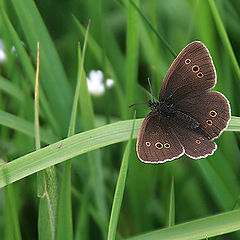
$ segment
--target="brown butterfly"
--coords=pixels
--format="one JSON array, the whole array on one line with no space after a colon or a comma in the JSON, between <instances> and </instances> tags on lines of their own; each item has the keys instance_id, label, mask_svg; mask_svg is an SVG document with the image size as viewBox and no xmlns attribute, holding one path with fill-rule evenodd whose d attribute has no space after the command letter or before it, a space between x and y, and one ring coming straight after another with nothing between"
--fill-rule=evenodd
<instances>
[{"instance_id":1,"label":"brown butterfly","mask_svg":"<svg viewBox=\"0 0 240 240\"><path fill-rule=\"evenodd\" d=\"M216 72L210 55L208 50L204 44L198 41L194 41L185 47L173 62L164 79L159 94L159 102L151 101L148 102L151 111L146 117L143 122L138 135L137 144L137 153L140 160L147 163L162 163L176 159L185 154L190 157L195 159L204 158L213 154L217 147L215 143L210 141L219 136L227 126L231 116L229 103L225 96L218 92L214 91L209 91L216 85Z\"/></svg>"}]
</instances>

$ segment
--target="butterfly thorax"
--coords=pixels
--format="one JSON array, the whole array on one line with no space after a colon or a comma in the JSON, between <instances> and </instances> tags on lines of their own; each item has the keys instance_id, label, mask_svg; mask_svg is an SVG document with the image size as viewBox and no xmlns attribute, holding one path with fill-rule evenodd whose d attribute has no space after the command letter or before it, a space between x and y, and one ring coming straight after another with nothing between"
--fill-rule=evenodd
<instances>
[{"instance_id":1,"label":"butterfly thorax","mask_svg":"<svg viewBox=\"0 0 240 240\"><path fill-rule=\"evenodd\" d=\"M148 103L149 106L153 113L158 114L163 117L170 121L172 121L180 125L184 125L186 128L190 128L193 129L198 127L199 125L198 121L189 115L178 110L174 108L174 104L170 101L161 101L159 102L151 101L151 99Z\"/></svg>"}]
</instances>

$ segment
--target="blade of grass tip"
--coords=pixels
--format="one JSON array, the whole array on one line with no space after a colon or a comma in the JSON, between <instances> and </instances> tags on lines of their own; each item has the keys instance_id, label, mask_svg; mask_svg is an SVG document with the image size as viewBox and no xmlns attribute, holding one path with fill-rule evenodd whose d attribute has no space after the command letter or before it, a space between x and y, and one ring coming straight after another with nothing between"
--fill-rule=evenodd
<instances>
[{"instance_id":1,"label":"blade of grass tip","mask_svg":"<svg viewBox=\"0 0 240 240\"><path fill-rule=\"evenodd\" d=\"M71 159L65 162L63 169L63 173L61 177L61 186L59 200L58 214L57 235L57 239L73 239L72 213L71 198ZM80 89L83 73L84 61L86 49L88 34L90 26L90 19L89 21L84 41L83 50L83 55L80 66L79 75L76 88L74 97L72 110L71 115L68 132L68 137L74 135L75 131L78 103L79 99ZM79 52L80 50L80 43L79 45Z\"/></svg>"},{"instance_id":2,"label":"blade of grass tip","mask_svg":"<svg viewBox=\"0 0 240 240\"><path fill-rule=\"evenodd\" d=\"M168 227L174 226L175 224L175 200L174 185L174 178L172 175L171 188L170 196L169 209L168 225Z\"/></svg>"},{"instance_id":3,"label":"blade of grass tip","mask_svg":"<svg viewBox=\"0 0 240 240\"><path fill-rule=\"evenodd\" d=\"M238 78L240 81L240 70L236 57L232 48L231 44L224 26L220 16L219 14L215 3L214 0L208 0L216 25L219 32L219 34L223 42L226 47L231 59L233 65Z\"/></svg>"},{"instance_id":4,"label":"blade of grass tip","mask_svg":"<svg viewBox=\"0 0 240 240\"><path fill-rule=\"evenodd\" d=\"M134 121L133 119L131 134L129 139L124 153L120 170L118 178L114 196L109 224L108 235L108 240L115 240L116 238L117 227L119 218L120 211L122 203L126 180L128 168L128 166L130 154L132 147L132 140L136 117L136 110L134 113Z\"/></svg>"},{"instance_id":5,"label":"blade of grass tip","mask_svg":"<svg viewBox=\"0 0 240 240\"><path fill-rule=\"evenodd\" d=\"M54 240L55 224L55 213L56 211L54 207L54 195L56 191L55 187L51 188L51 186L55 186L54 178L52 178L52 173L54 176L54 165L46 170L38 172L37 177L38 197L40 197L39 211L38 220L38 235L40 240L46 240L50 239ZM35 140L36 150L41 149L40 142L40 135L39 112L39 57L40 52L39 49L39 41L37 44L37 67L36 71L35 90ZM50 174L48 173L50 169ZM50 189L50 193L48 192ZM46 171L46 176L45 174Z\"/></svg>"},{"instance_id":6,"label":"blade of grass tip","mask_svg":"<svg viewBox=\"0 0 240 240\"><path fill-rule=\"evenodd\" d=\"M39 118L39 42L37 42L37 66L36 73L35 90L35 142L36 150L40 149L40 135Z\"/></svg>"},{"instance_id":7,"label":"blade of grass tip","mask_svg":"<svg viewBox=\"0 0 240 240\"><path fill-rule=\"evenodd\" d=\"M121 88L120 83L118 79L118 75L116 74L113 66L110 60L106 57L106 68L109 75L115 81L116 95L117 99L118 99L121 112L121 116L124 116L125 109L124 100L123 90ZM88 44L89 48L92 52L96 59L101 66L102 62L102 57L101 59L102 53L102 49L99 45L97 41L92 37L90 33L89 32L88 40ZM86 32L85 28L82 25L77 18L73 15L73 18L76 24L83 35L85 36Z\"/></svg>"},{"instance_id":8,"label":"blade of grass tip","mask_svg":"<svg viewBox=\"0 0 240 240\"><path fill-rule=\"evenodd\" d=\"M80 77L78 79L76 88L75 93L74 99L71 116L70 123L69 127L68 136L72 136L75 132L76 119L77 115L77 110L79 98L80 92L80 88L83 75L84 65L84 61L86 49L87 44L88 36L91 20L89 18L89 20L86 32L85 37L82 54L82 56L79 73ZM80 48L80 41L79 44L79 50Z\"/></svg>"},{"instance_id":9,"label":"blade of grass tip","mask_svg":"<svg viewBox=\"0 0 240 240\"><path fill-rule=\"evenodd\" d=\"M170 52L173 56L175 59L177 56L177 54L175 52L164 38L153 26L150 22L144 15L140 9L138 7L133 1L134 0L129 0L134 7L138 12L140 15L150 28L156 35L159 39L165 46Z\"/></svg>"}]
</instances>

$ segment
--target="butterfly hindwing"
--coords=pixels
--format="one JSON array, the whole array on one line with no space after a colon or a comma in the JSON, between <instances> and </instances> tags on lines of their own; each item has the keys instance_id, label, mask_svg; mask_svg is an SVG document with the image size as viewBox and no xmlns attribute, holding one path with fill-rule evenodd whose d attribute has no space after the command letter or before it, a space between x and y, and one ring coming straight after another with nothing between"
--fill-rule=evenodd
<instances>
[{"instance_id":1,"label":"butterfly hindwing","mask_svg":"<svg viewBox=\"0 0 240 240\"><path fill-rule=\"evenodd\" d=\"M175 103L174 102L174 107L178 110L185 113L192 117L200 123L199 128L204 132L205 136L209 139L213 139L219 136L223 130L227 127L231 115L230 110L230 106L227 99L221 93L214 91L207 91L195 96L189 96Z\"/></svg>"},{"instance_id":2,"label":"butterfly hindwing","mask_svg":"<svg viewBox=\"0 0 240 240\"><path fill-rule=\"evenodd\" d=\"M217 148L217 145L213 142L211 141L207 138L202 130L198 128L194 129L190 129L183 126L184 125L179 125L173 122L172 121L171 125L176 135L180 142L183 146L185 151L185 154L190 157L195 159L204 158L208 156L213 154Z\"/></svg>"},{"instance_id":3,"label":"butterfly hindwing","mask_svg":"<svg viewBox=\"0 0 240 240\"><path fill-rule=\"evenodd\" d=\"M192 94L210 89L214 87L216 83L216 74L214 66L210 55L207 49L203 43L195 41L185 47L177 57L172 64L167 73L164 79L160 90L159 99L160 101L165 100L171 97L173 101L177 101L187 96Z\"/></svg>"},{"instance_id":4,"label":"butterfly hindwing","mask_svg":"<svg viewBox=\"0 0 240 240\"><path fill-rule=\"evenodd\" d=\"M172 160L181 156L184 154L184 150L178 139L172 130L168 125L165 119L160 116L155 114L151 111L144 120L138 135L137 146L137 153L140 160L144 162L153 163L161 163Z\"/></svg>"}]
</instances>

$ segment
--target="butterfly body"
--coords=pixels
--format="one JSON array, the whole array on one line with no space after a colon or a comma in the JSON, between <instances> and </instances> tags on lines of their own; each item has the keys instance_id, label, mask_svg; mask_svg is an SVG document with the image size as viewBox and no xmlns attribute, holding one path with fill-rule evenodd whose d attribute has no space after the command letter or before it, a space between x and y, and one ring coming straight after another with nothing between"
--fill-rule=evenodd
<instances>
[{"instance_id":1,"label":"butterfly body","mask_svg":"<svg viewBox=\"0 0 240 240\"><path fill-rule=\"evenodd\" d=\"M185 47L172 64L163 81L159 95L159 101L149 101L148 105L151 111L144 120L138 135L137 146L137 153L141 161L148 163L161 163L175 159L185 154L192 158L196 159L206 157L213 154L217 147L215 143L211 141L220 135L227 126L230 119L230 106L227 99L220 93L209 90L216 85L216 72L210 55L207 49L203 43L196 41Z\"/></svg>"},{"instance_id":2,"label":"butterfly body","mask_svg":"<svg viewBox=\"0 0 240 240\"><path fill-rule=\"evenodd\" d=\"M172 121L176 123L181 125L185 125L186 128L195 128L199 126L199 123L192 117L187 114L184 113L175 109L173 103L164 101L158 102L152 102L151 99L148 103L149 106L152 111L154 111L155 116L156 115L160 115L167 120Z\"/></svg>"}]
</instances>

